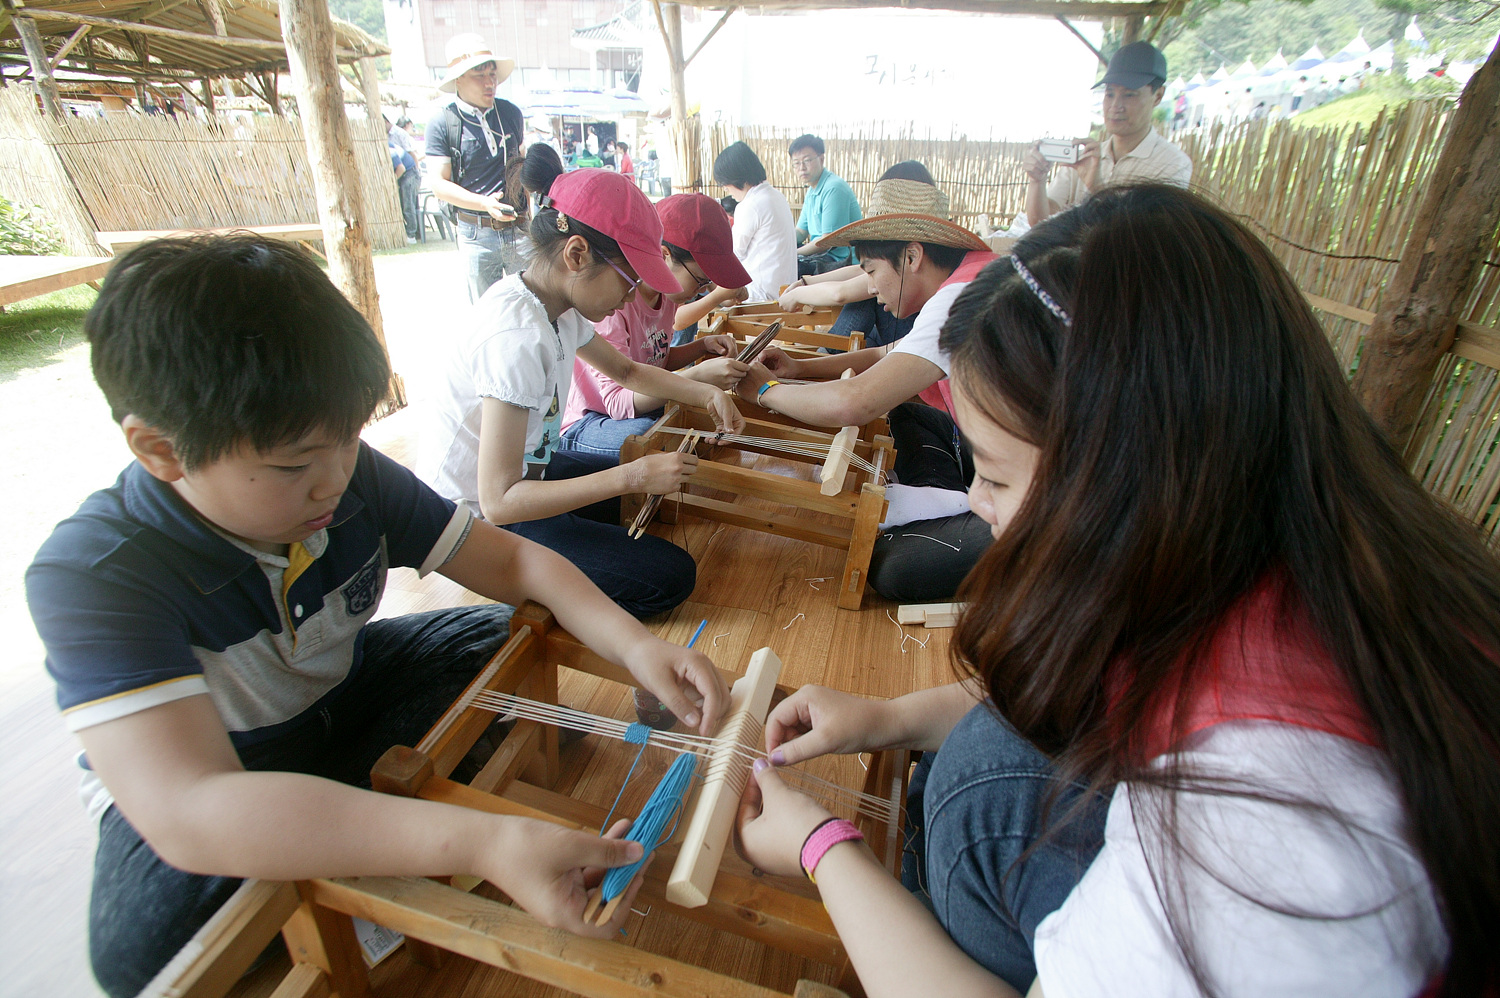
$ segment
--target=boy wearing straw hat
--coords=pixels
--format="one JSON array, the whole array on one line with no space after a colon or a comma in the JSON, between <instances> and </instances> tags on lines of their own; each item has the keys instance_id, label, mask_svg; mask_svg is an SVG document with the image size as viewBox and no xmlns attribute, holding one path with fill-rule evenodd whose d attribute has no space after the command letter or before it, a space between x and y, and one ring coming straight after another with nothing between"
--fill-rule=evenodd
<instances>
[{"instance_id":1,"label":"boy wearing straw hat","mask_svg":"<svg viewBox=\"0 0 1500 998\"><path fill-rule=\"evenodd\" d=\"M988 525L969 509L966 490L972 475L972 461L956 431L947 379L949 358L938 346L938 336L952 304L966 285L996 257L978 235L951 222L948 196L933 185L907 179L888 179L876 183L865 218L827 235L820 244L853 247L880 303L898 318L916 314L911 332L893 344L800 361L769 347L737 387L739 395L808 424L828 427L861 424L887 413L896 445L895 484L888 489L889 512L875 545L868 581L882 596L902 603L947 600L991 541ZM781 378L831 379L820 383L787 385ZM837 380L850 367L856 372L852 379ZM919 394L923 403L907 402Z\"/></svg>"},{"instance_id":2,"label":"boy wearing straw hat","mask_svg":"<svg viewBox=\"0 0 1500 998\"><path fill-rule=\"evenodd\" d=\"M514 59L496 57L484 39L476 34L460 34L451 39L446 46L448 68L438 90L455 95L455 100L433 115L426 132L426 154L431 165L430 180L434 195L455 207L459 247L466 260L470 301L477 301L489 287L507 273L519 272L531 254L531 244L506 193L507 166L520 155L525 122L519 107L495 95L497 87L514 71Z\"/></svg>"}]
</instances>

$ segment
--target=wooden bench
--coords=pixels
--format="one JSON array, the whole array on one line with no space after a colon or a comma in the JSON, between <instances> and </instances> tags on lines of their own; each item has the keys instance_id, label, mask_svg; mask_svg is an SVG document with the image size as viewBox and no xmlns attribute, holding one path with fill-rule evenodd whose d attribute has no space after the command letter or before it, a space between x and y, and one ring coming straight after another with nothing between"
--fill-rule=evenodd
<instances>
[{"instance_id":1,"label":"wooden bench","mask_svg":"<svg viewBox=\"0 0 1500 998\"><path fill-rule=\"evenodd\" d=\"M22 300L87 283L97 288L97 282L105 276L114 261L108 257L21 256L0 256L0 308Z\"/></svg>"}]
</instances>

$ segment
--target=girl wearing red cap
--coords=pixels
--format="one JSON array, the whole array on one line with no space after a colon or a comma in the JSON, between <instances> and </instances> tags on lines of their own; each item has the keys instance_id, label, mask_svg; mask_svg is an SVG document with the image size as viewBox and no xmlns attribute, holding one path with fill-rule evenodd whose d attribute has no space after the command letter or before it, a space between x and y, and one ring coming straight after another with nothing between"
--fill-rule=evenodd
<instances>
[{"instance_id":1,"label":"girl wearing red cap","mask_svg":"<svg viewBox=\"0 0 1500 998\"><path fill-rule=\"evenodd\" d=\"M749 368L733 358L737 342L729 335L712 335L672 347L673 331L691 326L718 306L743 299L750 277L734 254L729 218L719 202L702 194L680 194L659 201L655 207L663 227L662 259L683 290L667 294L642 283L632 301L597 325L598 334L631 360L674 371L697 364L680 372L683 377L731 391ZM626 436L644 433L661 413L663 398L627 389L596 368L575 361L572 390L563 421L561 449L616 456Z\"/></svg>"},{"instance_id":2,"label":"girl wearing red cap","mask_svg":"<svg viewBox=\"0 0 1500 998\"><path fill-rule=\"evenodd\" d=\"M1241 222L1175 186L1108 187L1031 232L960 294L943 329L958 423L973 447L972 504L996 538L960 592L968 602L951 645L963 682L880 702L807 686L773 709L765 728L774 764L898 744L927 750L913 780L904 891L846 828L756 760L759 801L749 802L740 836L749 859L765 873L812 876L868 994L971 996L1490 996L1500 987L1500 668L1500 564L1477 530L1431 497L1355 398L1322 329L1287 271Z\"/></svg>"},{"instance_id":3,"label":"girl wearing red cap","mask_svg":"<svg viewBox=\"0 0 1500 998\"><path fill-rule=\"evenodd\" d=\"M672 494L695 472L698 458L690 454L654 454L625 465L605 456L558 451L561 417L569 397L575 355L631 390L708 409L719 428L737 433L744 421L724 391L629 359L596 334L593 326L632 301L641 282L674 293L680 286L661 256L662 226L648 198L628 180L608 170L582 170L566 174L554 149L533 145L522 169L522 183L539 198L530 229L538 253L529 268L494 285L477 304L470 327L457 338L423 443L420 472L442 495L476 504L485 518L566 556L620 606L639 618L666 612L688 597L696 582L692 557L672 543L649 535L632 541L620 525L619 497L626 493Z\"/></svg>"}]
</instances>

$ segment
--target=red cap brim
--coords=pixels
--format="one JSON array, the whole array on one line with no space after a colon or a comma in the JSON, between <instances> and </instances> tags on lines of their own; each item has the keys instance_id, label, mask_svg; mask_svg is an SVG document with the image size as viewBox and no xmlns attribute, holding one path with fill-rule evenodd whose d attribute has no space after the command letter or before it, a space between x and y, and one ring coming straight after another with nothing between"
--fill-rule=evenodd
<instances>
[{"instance_id":1,"label":"red cap brim","mask_svg":"<svg viewBox=\"0 0 1500 998\"><path fill-rule=\"evenodd\" d=\"M677 294L682 291L682 287L662 258L660 245L651 250L647 250L621 243L621 248L626 258L634 269L638 277L647 285L658 292L666 294Z\"/></svg>"},{"instance_id":2,"label":"red cap brim","mask_svg":"<svg viewBox=\"0 0 1500 998\"><path fill-rule=\"evenodd\" d=\"M748 286L753 281L739 260L734 254L710 254L695 250L692 255L694 260L703 271L705 276L721 288L740 288Z\"/></svg>"}]
</instances>

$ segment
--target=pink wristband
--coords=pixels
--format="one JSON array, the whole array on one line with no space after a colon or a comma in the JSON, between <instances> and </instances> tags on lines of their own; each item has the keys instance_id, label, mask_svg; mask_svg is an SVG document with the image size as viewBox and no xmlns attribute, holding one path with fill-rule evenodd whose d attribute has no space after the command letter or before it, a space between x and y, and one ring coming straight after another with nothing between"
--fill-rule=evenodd
<instances>
[{"instance_id":1,"label":"pink wristband","mask_svg":"<svg viewBox=\"0 0 1500 998\"><path fill-rule=\"evenodd\" d=\"M801 865L809 880L816 884L815 875L816 867L824 856L833 846L846 841L863 840L863 834L852 822L842 819L832 819L814 829L803 844L800 859Z\"/></svg>"}]
</instances>

